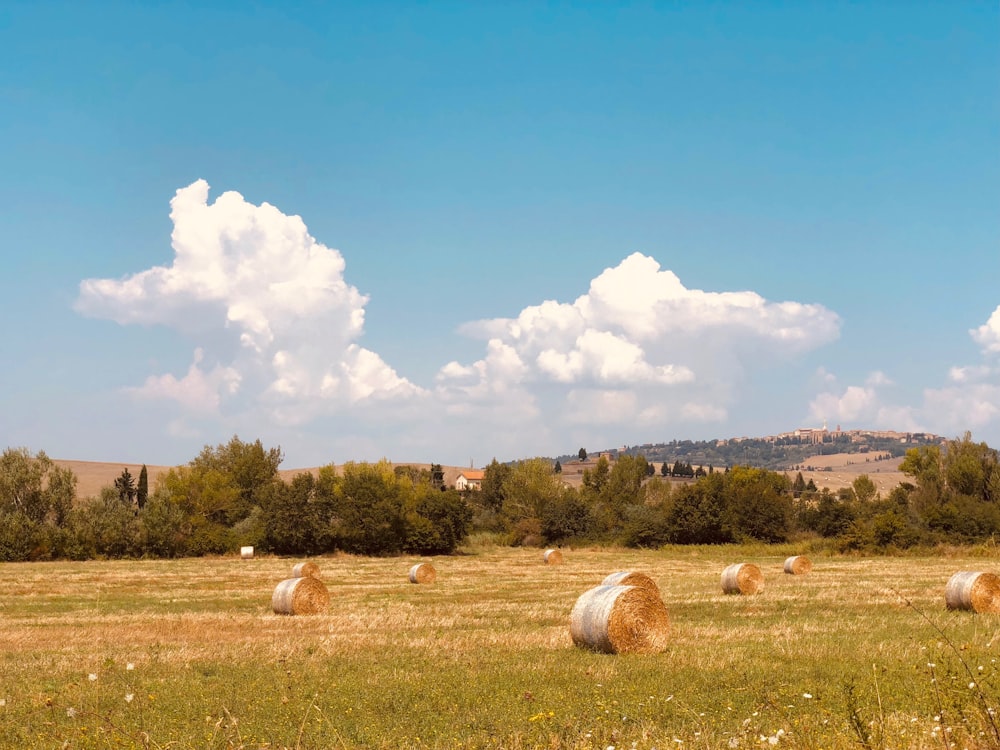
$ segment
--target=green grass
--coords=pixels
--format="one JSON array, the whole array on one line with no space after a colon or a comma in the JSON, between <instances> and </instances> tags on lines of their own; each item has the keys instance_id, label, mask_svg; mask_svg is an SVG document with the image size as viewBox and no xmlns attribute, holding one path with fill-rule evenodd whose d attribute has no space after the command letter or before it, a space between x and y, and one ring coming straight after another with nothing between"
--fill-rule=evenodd
<instances>
[{"instance_id":1,"label":"green grass","mask_svg":"<svg viewBox=\"0 0 1000 750\"><path fill-rule=\"evenodd\" d=\"M406 575L415 559L338 556L317 559L332 597L329 612L315 617L284 617L271 614L270 593L297 560L279 558L16 564L0 565L0 747L175 748L697 748L988 748L1000 742L992 712L1000 709L1000 616L944 610L943 587L956 570L993 570L997 559L978 550L935 556L874 559L812 556L815 569L806 576L785 576L780 567L790 548L680 547L657 551L564 549L564 565L545 566L540 551L481 546L456 557L433 559L438 579L431 585L409 585ZM658 656L602 655L573 647L567 619L577 597L613 570L640 569L658 582L671 618L671 647ZM765 572L765 592L752 597L723 596L719 579L725 564L754 561Z\"/></svg>"}]
</instances>

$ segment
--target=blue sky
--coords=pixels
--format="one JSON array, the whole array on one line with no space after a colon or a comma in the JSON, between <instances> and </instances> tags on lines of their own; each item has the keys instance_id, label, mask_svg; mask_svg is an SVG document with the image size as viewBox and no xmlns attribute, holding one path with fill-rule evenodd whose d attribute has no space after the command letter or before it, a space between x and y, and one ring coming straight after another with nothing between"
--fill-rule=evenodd
<instances>
[{"instance_id":1,"label":"blue sky","mask_svg":"<svg viewBox=\"0 0 1000 750\"><path fill-rule=\"evenodd\" d=\"M996 3L80 3L10 2L0 5L0 297L4 367L0 368L0 443L70 459L177 464L234 435L284 449L286 468L382 458L464 465L649 442L771 434L807 426L928 431L1000 444L1000 12Z\"/></svg>"}]
</instances>

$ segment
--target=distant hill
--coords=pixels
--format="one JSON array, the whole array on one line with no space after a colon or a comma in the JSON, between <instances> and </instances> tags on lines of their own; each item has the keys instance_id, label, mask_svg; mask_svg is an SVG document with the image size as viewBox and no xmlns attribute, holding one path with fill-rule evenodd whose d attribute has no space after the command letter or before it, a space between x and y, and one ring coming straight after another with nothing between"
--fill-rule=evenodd
<instances>
[{"instance_id":1,"label":"distant hill","mask_svg":"<svg viewBox=\"0 0 1000 750\"><path fill-rule=\"evenodd\" d=\"M615 455L642 455L649 461L658 465L665 462L671 465L678 461L697 467L723 469L728 466L746 465L778 471L805 469L811 466L822 466L824 462L813 460L819 457L845 454L859 456L858 461L863 462L883 455L889 458L902 458L907 449L924 445L939 444L942 438L933 435L897 433L906 437L879 437L858 432L844 433L816 443L785 438L747 438L701 441L677 440L666 443L636 445L602 451ZM576 453L556 457L562 462L577 459Z\"/></svg>"}]
</instances>

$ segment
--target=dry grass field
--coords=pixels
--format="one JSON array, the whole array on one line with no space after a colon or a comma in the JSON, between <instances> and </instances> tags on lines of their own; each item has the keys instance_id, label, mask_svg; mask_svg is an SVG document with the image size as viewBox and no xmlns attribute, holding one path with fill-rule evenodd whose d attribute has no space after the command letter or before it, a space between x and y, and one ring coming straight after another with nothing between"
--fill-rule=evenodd
<instances>
[{"instance_id":1,"label":"dry grass field","mask_svg":"<svg viewBox=\"0 0 1000 750\"><path fill-rule=\"evenodd\" d=\"M898 470L902 458L893 458L879 461L871 460L864 454L836 454L825 456L814 456L803 462L803 466L812 466L811 470L802 470L803 478L807 483L811 478L818 488L828 487L834 494L840 488L849 487L858 476L865 474L874 482L880 494L884 497L901 482L913 480ZM788 470L789 476L794 479L797 470Z\"/></svg>"},{"instance_id":2,"label":"dry grass field","mask_svg":"<svg viewBox=\"0 0 1000 750\"><path fill-rule=\"evenodd\" d=\"M1000 742L993 717L1000 708L1000 615L944 610L943 591L952 572L997 568L996 548L944 551L937 557L872 559L817 557L808 576L782 574L783 557L800 550L762 547L696 547L659 550L565 549L563 565L543 565L541 550L469 546L460 556L432 558L438 577L431 585L410 584L406 575L415 558L315 557L332 600L327 613L310 616L276 616L270 609L271 593L298 560L273 557L3 564L0 576L0 747L145 748L662 748L672 747L915 748L993 748ZM656 580L671 616L670 646L653 656L597 654L571 645L568 616L578 596L615 570L640 570ZM725 596L719 573L733 561L755 562L765 574L764 592L753 596Z\"/></svg>"}]
</instances>

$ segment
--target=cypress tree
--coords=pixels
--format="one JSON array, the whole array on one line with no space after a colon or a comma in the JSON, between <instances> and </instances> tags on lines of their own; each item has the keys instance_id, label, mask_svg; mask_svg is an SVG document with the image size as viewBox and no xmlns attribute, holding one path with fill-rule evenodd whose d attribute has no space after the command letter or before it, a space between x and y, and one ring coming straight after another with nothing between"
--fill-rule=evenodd
<instances>
[{"instance_id":1,"label":"cypress tree","mask_svg":"<svg viewBox=\"0 0 1000 750\"><path fill-rule=\"evenodd\" d=\"M139 475L138 484L136 491L136 496L138 508L141 510L144 506L148 497L148 474L146 465L143 464Z\"/></svg>"}]
</instances>

